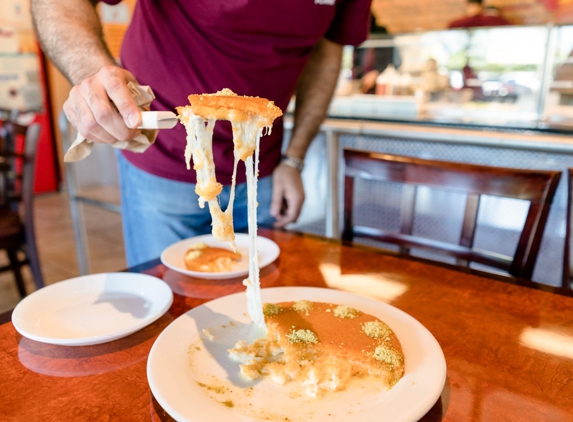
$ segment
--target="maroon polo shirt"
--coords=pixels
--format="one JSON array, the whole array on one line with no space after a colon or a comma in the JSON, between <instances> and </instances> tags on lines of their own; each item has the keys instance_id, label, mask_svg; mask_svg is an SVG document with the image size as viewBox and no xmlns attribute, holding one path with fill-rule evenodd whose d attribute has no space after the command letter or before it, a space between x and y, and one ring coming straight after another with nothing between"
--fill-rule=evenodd
<instances>
[{"instance_id":1,"label":"maroon polo shirt","mask_svg":"<svg viewBox=\"0 0 573 422\"><path fill-rule=\"evenodd\" d=\"M294 91L297 80L309 57L312 46L322 37L343 45L357 45L367 39L371 0L179 0L138 0L121 49L121 64L133 73L141 84L151 86L157 98L152 102L152 110L174 110L176 106L188 105L188 94L212 93L227 87L239 95L258 96L273 100L284 112ZM184 163L185 131L181 124L174 129L160 131L156 143L143 154L124 152L126 158L137 167L155 175L179 181L195 182L195 172L187 170ZM230 185L234 158L231 127L229 122L218 121L215 127L213 146L218 181ZM271 135L261 137L259 173L261 177L270 175L280 159L283 125L282 119L276 119ZM237 182L245 182L243 166L237 173ZM114 5L121 0L103 0Z\"/></svg>"}]
</instances>

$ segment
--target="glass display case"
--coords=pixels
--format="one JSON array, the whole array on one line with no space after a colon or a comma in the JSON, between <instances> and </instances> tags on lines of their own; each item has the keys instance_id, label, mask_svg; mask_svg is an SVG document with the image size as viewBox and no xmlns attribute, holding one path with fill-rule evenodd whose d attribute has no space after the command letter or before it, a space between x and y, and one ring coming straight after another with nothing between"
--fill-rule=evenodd
<instances>
[{"instance_id":1,"label":"glass display case","mask_svg":"<svg viewBox=\"0 0 573 422\"><path fill-rule=\"evenodd\" d=\"M346 49L342 73L336 96L331 105L330 116L356 118L524 128L524 129L565 128L570 124L573 130L573 26L550 26L521 26L462 29L402 34L370 39L356 49Z\"/></svg>"}]
</instances>

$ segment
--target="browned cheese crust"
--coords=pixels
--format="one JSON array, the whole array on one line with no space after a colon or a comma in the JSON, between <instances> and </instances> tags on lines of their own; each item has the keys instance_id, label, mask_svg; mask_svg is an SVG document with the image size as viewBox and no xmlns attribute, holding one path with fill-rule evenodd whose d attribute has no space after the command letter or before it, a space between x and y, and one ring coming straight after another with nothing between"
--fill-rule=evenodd
<instances>
[{"instance_id":1,"label":"browned cheese crust","mask_svg":"<svg viewBox=\"0 0 573 422\"><path fill-rule=\"evenodd\" d=\"M200 249L192 248L187 251L184 258L186 268L191 271L208 272L216 272L231 271L235 263L241 260L241 254L222 248L208 246Z\"/></svg>"},{"instance_id":2,"label":"browned cheese crust","mask_svg":"<svg viewBox=\"0 0 573 422\"><path fill-rule=\"evenodd\" d=\"M273 102L263 98L257 97L239 96L228 89L224 89L214 94L195 94L187 96L191 106L181 107L176 107L180 116L185 108L190 108L192 112L196 115L206 119L228 120L234 122L243 122L254 116L260 116L262 119L262 126L272 124L273 120L282 115L282 111Z\"/></svg>"},{"instance_id":3,"label":"browned cheese crust","mask_svg":"<svg viewBox=\"0 0 573 422\"><path fill-rule=\"evenodd\" d=\"M301 301L299 302L286 302L264 306L266 323L268 328L268 339L277 341L285 351L285 355L300 361L311 360L317 363L326 358L330 360L334 359L341 363L350 363L351 376L368 375L380 378L392 386L401 378L404 372L404 358L400 342L389 326L376 317L348 307L325 303ZM316 337L314 343L311 333Z\"/></svg>"}]
</instances>

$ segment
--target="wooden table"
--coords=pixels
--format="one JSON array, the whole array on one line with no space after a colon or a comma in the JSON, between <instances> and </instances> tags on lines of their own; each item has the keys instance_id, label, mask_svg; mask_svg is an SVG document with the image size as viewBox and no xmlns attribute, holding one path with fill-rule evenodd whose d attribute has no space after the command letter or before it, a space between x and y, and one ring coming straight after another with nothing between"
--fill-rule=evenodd
<instances>
[{"instance_id":1,"label":"wooden table","mask_svg":"<svg viewBox=\"0 0 573 422\"><path fill-rule=\"evenodd\" d=\"M262 271L262 286L311 286L336 288L369 296L388 303L413 316L430 330L441 345L447 361L447 381L441 397L423 421L573 421L573 297L516 285L440 266L404 259L362 248L345 246L319 238L283 232L261 230L260 234L272 238L281 248L280 259ZM147 356L156 337L167 325L184 312L213 298L243 290L241 279L217 282L189 280L155 261L131 271L143 272L162 278L178 293L170 310L156 322L131 336L106 344L82 347L67 347L44 344L24 338L16 332L6 313L0 318L0 421L166 421L171 419L153 398L146 377Z\"/></svg>"}]
</instances>

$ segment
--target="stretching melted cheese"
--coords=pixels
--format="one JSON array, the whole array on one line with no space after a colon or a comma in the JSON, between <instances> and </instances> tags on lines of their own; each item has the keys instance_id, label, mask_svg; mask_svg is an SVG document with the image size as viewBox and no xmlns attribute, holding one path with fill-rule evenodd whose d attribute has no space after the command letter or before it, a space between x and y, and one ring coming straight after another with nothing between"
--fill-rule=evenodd
<instances>
[{"instance_id":1,"label":"stretching melted cheese","mask_svg":"<svg viewBox=\"0 0 573 422\"><path fill-rule=\"evenodd\" d=\"M248 312L253 321L266 332L266 328L260 295L257 238L257 187L260 138L265 134L270 134L274 119L282 115L281 110L271 101L262 98L239 96L227 88L214 94L192 95L188 97L191 106L177 107L180 120L187 130L187 145L185 151L185 158L188 170L192 158L197 177L196 192L199 197L199 204L202 208L207 202L212 218L212 234L219 241L229 242L235 251L233 220L233 206L237 165L239 160L245 161L248 197L249 266L249 276L243 282L246 286ZM231 122L233 132L234 154L234 165L229 203L223 212L217 198L223 187L216 179L212 148L213 131L216 120L227 120Z\"/></svg>"}]
</instances>

